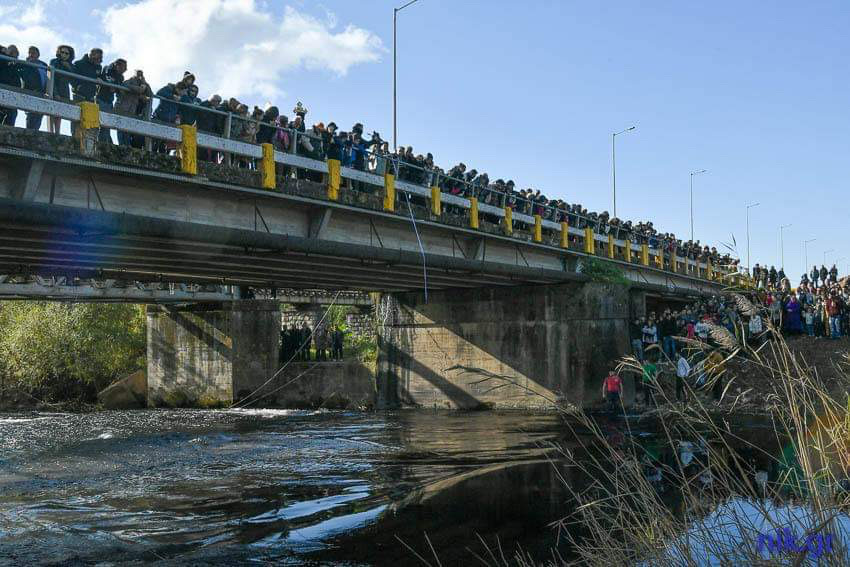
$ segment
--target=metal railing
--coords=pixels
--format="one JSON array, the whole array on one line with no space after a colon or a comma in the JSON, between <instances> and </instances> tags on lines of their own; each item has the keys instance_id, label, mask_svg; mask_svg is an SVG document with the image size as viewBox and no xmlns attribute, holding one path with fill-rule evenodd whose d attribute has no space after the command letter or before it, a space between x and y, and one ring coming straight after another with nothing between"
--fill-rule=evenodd
<instances>
[{"instance_id":1,"label":"metal railing","mask_svg":"<svg viewBox=\"0 0 850 567\"><path fill-rule=\"evenodd\" d=\"M719 258L714 256L711 269L704 259L673 255L667 249L669 242L657 234L645 234L576 210L572 207L562 208L525 198L517 192L501 192L492 183L485 186L461 174L426 168L394 155L368 148L356 150L346 143L347 150L363 153L363 168L342 167L341 177L381 188L380 167L371 170L369 164L383 165L385 172L396 175L398 190L416 196L431 198L430 187L439 187L443 201L449 206L470 209L470 199L477 199L486 193L486 200L477 205L479 214L493 218L500 222L506 217L505 208L513 209L512 222L530 227L539 223L540 230L563 231L562 221L567 222L568 237L572 236L576 242L584 238L584 251L596 254L598 248L609 247L608 259L630 261L634 264L645 264L643 245L647 245L658 267L684 264L686 273L694 272L698 278L702 270L728 274L728 266L718 265ZM275 161L289 166L323 172L327 170L328 135L306 130L302 131L246 116L172 99L167 99L152 93L143 114L124 117L162 125L160 129L135 132L141 135L173 141L180 141L180 130L156 120L152 103L154 99L181 107L190 107L195 114L205 112L225 117L222 132L198 131L198 146L221 152L227 164L231 153L258 160L262 156L260 146L252 142L232 139L234 120L252 124L255 132L263 127L285 132L290 140L283 152L275 150ZM76 81L84 81L119 91L132 92L129 87L47 66L48 78L45 93L2 86L3 90L50 99L57 74L67 76ZM130 129L127 121L107 119L103 121L105 128ZM27 61L0 55L0 61L45 68ZM314 151L301 150L299 144L304 137L309 138ZM74 111L66 108L56 115L74 121ZM593 239L592 247L585 241L589 236ZM614 244L609 241L608 234L613 234ZM349 157L344 161L350 165L354 160ZM98 100L96 92L91 102Z\"/></svg>"}]
</instances>

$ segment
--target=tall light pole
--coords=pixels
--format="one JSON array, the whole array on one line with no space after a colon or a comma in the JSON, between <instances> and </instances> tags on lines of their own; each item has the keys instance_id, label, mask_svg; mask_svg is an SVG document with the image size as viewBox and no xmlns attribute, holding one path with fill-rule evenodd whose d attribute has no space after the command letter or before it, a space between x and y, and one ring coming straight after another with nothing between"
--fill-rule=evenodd
<instances>
[{"instance_id":1,"label":"tall light pole","mask_svg":"<svg viewBox=\"0 0 850 567\"><path fill-rule=\"evenodd\" d=\"M694 239L693 204L693 179L695 175L703 174L707 172L707 170L703 169L698 171L692 171L690 174L690 224L691 240L693 243Z\"/></svg>"},{"instance_id":2,"label":"tall light pole","mask_svg":"<svg viewBox=\"0 0 850 567\"><path fill-rule=\"evenodd\" d=\"M397 53L396 49L397 41L397 14L402 10L418 1L419 0L410 0L410 1L398 8L394 8L393 15L393 150L396 151L397 147Z\"/></svg>"},{"instance_id":3,"label":"tall light pole","mask_svg":"<svg viewBox=\"0 0 850 567\"><path fill-rule=\"evenodd\" d=\"M613 217L616 218L617 217L616 208L616 171L615 148L615 142L616 136L625 133L635 130L636 126L632 126L619 132L612 133L612 171L613 193Z\"/></svg>"},{"instance_id":4,"label":"tall light pole","mask_svg":"<svg viewBox=\"0 0 850 567\"><path fill-rule=\"evenodd\" d=\"M750 263L750 242L749 219L749 212L750 208L760 205L759 202L746 205L746 225L747 247L747 269L749 274L751 264Z\"/></svg>"},{"instance_id":5,"label":"tall light pole","mask_svg":"<svg viewBox=\"0 0 850 567\"><path fill-rule=\"evenodd\" d=\"M783 230L792 226L792 224L780 225L780 248L781 252L780 256L780 260L781 269L785 270L784 269L784 247Z\"/></svg>"},{"instance_id":6,"label":"tall light pole","mask_svg":"<svg viewBox=\"0 0 850 567\"><path fill-rule=\"evenodd\" d=\"M812 238L803 242L804 248L804 273L808 273L808 267L807 246L808 244L817 240L816 238Z\"/></svg>"}]
</instances>

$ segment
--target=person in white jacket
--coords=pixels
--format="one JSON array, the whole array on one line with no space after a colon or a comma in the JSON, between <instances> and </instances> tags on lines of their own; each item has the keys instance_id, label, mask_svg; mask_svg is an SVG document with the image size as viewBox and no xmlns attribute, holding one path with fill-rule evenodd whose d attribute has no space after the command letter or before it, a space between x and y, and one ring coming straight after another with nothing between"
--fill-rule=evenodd
<instances>
[{"instance_id":1,"label":"person in white jacket","mask_svg":"<svg viewBox=\"0 0 850 567\"><path fill-rule=\"evenodd\" d=\"M684 390L684 384L691 371L691 367L684 355L680 353L677 364L676 396L677 401L685 399Z\"/></svg>"}]
</instances>

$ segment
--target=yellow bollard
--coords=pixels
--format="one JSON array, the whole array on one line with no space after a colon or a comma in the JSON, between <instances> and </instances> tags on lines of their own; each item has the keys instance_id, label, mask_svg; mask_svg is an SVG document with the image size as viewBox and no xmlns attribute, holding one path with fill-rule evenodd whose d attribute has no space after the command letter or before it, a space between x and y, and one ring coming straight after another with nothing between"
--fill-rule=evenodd
<instances>
[{"instance_id":1,"label":"yellow bollard","mask_svg":"<svg viewBox=\"0 0 850 567\"><path fill-rule=\"evenodd\" d=\"M625 244L624 251L625 261L629 263L632 263L632 252L631 241L627 239L625 240Z\"/></svg>"},{"instance_id":2,"label":"yellow bollard","mask_svg":"<svg viewBox=\"0 0 850 567\"><path fill-rule=\"evenodd\" d=\"M615 249L614 238L613 234L608 233L608 237L607 248L608 257L611 259L615 259Z\"/></svg>"},{"instance_id":3,"label":"yellow bollard","mask_svg":"<svg viewBox=\"0 0 850 567\"><path fill-rule=\"evenodd\" d=\"M261 188L273 190L276 188L275 166L274 155L274 146L270 143L261 143L262 155L260 170L261 174Z\"/></svg>"},{"instance_id":4,"label":"yellow bollard","mask_svg":"<svg viewBox=\"0 0 850 567\"><path fill-rule=\"evenodd\" d=\"M595 239L593 229L589 227L585 227L585 232L584 253L594 255L595 253Z\"/></svg>"},{"instance_id":5,"label":"yellow bollard","mask_svg":"<svg viewBox=\"0 0 850 567\"><path fill-rule=\"evenodd\" d=\"M511 236L512 234L512 225L513 227L512 218L512 207L504 207L504 230L506 235Z\"/></svg>"},{"instance_id":6,"label":"yellow bollard","mask_svg":"<svg viewBox=\"0 0 850 567\"><path fill-rule=\"evenodd\" d=\"M327 195L329 200L336 201L339 199L339 191L341 183L341 164L340 160L334 159L327 159L328 175Z\"/></svg>"},{"instance_id":7,"label":"yellow bollard","mask_svg":"<svg viewBox=\"0 0 850 567\"><path fill-rule=\"evenodd\" d=\"M98 135L98 130L100 126L99 115L99 108L97 104L93 102L79 102L80 112L80 122L77 134L80 145L80 150L85 154L91 154L95 152Z\"/></svg>"},{"instance_id":8,"label":"yellow bollard","mask_svg":"<svg viewBox=\"0 0 850 567\"><path fill-rule=\"evenodd\" d=\"M432 213L436 216L441 216L441 192L438 186L431 186L431 205Z\"/></svg>"},{"instance_id":9,"label":"yellow bollard","mask_svg":"<svg viewBox=\"0 0 850 567\"><path fill-rule=\"evenodd\" d=\"M541 215L534 215L534 219L535 223L533 231L533 238L534 242L538 242L538 243L542 242L542 219Z\"/></svg>"},{"instance_id":10,"label":"yellow bollard","mask_svg":"<svg viewBox=\"0 0 850 567\"><path fill-rule=\"evenodd\" d=\"M470 228L477 229L479 228L479 222L478 205L477 198L473 197L469 197L470 207Z\"/></svg>"},{"instance_id":11,"label":"yellow bollard","mask_svg":"<svg viewBox=\"0 0 850 567\"><path fill-rule=\"evenodd\" d=\"M383 211L394 212L395 208L395 196L394 175L386 172L384 176L385 190L383 205Z\"/></svg>"},{"instance_id":12,"label":"yellow bollard","mask_svg":"<svg viewBox=\"0 0 850 567\"><path fill-rule=\"evenodd\" d=\"M641 262L643 265L648 267L650 264L650 257L648 244L641 244Z\"/></svg>"},{"instance_id":13,"label":"yellow bollard","mask_svg":"<svg viewBox=\"0 0 850 567\"><path fill-rule=\"evenodd\" d=\"M561 248L568 249L569 247L569 229L567 221L563 221L559 224L561 225L560 246Z\"/></svg>"},{"instance_id":14,"label":"yellow bollard","mask_svg":"<svg viewBox=\"0 0 850 567\"><path fill-rule=\"evenodd\" d=\"M191 125L179 125L182 133L180 146L181 170L185 174L197 175L197 130L195 126Z\"/></svg>"}]
</instances>

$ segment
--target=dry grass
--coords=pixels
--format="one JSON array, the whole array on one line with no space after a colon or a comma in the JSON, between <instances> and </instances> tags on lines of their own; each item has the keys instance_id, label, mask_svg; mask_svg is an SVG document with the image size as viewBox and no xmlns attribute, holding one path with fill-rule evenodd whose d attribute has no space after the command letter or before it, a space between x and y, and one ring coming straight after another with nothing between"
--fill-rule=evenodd
<instances>
[{"instance_id":1,"label":"dry grass","mask_svg":"<svg viewBox=\"0 0 850 567\"><path fill-rule=\"evenodd\" d=\"M850 459L850 400L836 398L819 378L817 371L789 349L779 332L767 323L768 340L756 350L722 327L711 328L713 340L722 347L727 361L745 355L749 364L770 376L772 387L765 406L776 447L786 446L785 458L774 449L753 442L708 405L686 384L689 403L678 403L658 389L659 403L666 408L660 422L660 436L666 445L676 449L684 440L706 448L704 456L687 464L678 450L672 450L672 460L651 465L661 472L661 482L647 474L647 462L639 452L613 445L594 419L585 415L570 415L579 446L561 450L562 462L552 462L572 496L571 511L552 526L571 546L574 557L567 559L554 554L540 564L520 551L506 557L502 549L475 553L478 560L485 565L581 565L605 567L632 565L670 566L727 565L847 565L848 553L841 535L847 538L850 521L839 527L850 502L846 488ZM817 550L767 555L757 545L758 533L774 534L803 511L809 514L808 522L797 527L807 534L834 534L832 553L817 554ZM766 484L757 480L754 467L742 455L742 446L781 473ZM741 295L732 295L740 312L751 314L761 310ZM620 368L640 373L639 362L633 359L623 359ZM845 391L850 390L850 378L844 373ZM671 495L680 505L670 506ZM735 411L735 399L727 413Z\"/></svg>"}]
</instances>

